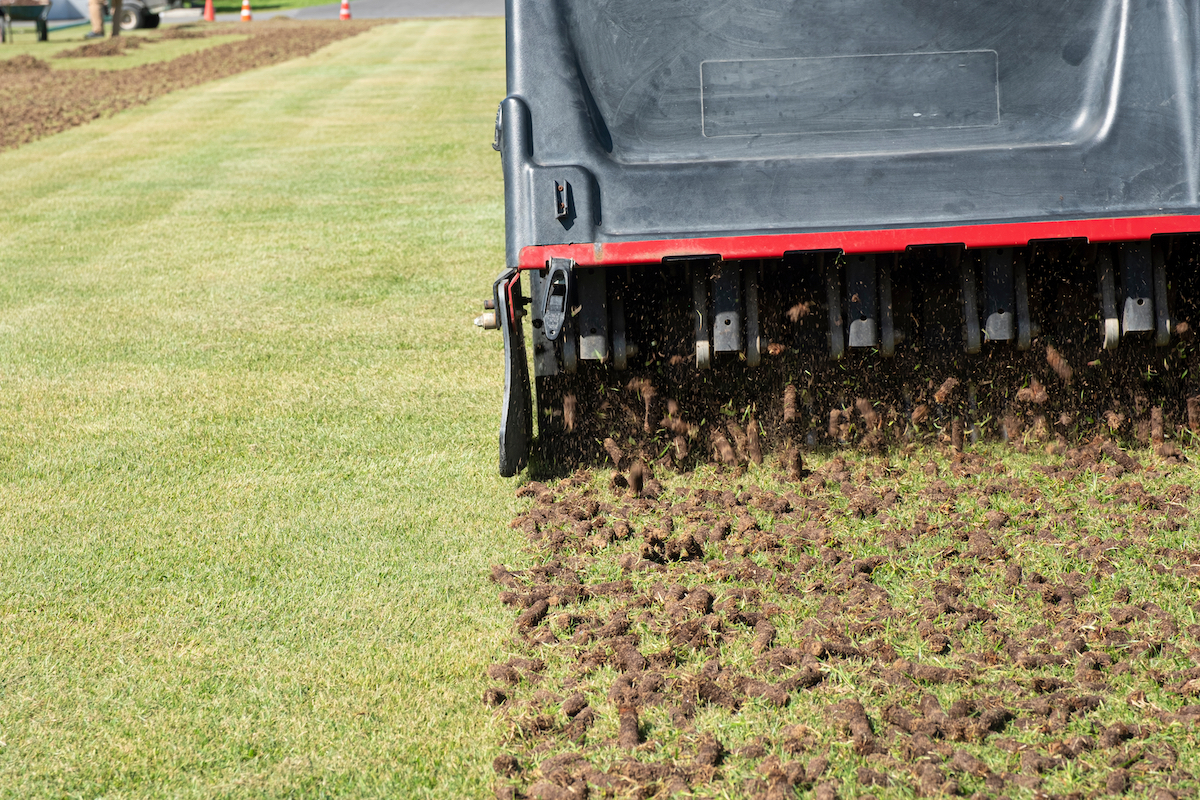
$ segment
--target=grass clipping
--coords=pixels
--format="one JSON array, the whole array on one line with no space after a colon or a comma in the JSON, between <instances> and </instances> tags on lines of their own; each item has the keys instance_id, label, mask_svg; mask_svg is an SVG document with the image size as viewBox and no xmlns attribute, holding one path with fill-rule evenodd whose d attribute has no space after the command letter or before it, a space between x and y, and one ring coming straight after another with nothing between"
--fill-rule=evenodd
<instances>
[{"instance_id":1,"label":"grass clipping","mask_svg":"<svg viewBox=\"0 0 1200 800\"><path fill-rule=\"evenodd\" d=\"M51 70L46 62L28 56L0 62L0 109L0 150L10 149L136 105L142 105L164 94L310 54L333 42L355 36L385 20L288 22L267 22L236 29L238 33L251 32L250 39L217 45L167 61L118 70ZM96 57L122 54L127 47L135 47L155 40L120 37L66 51L62 57ZM187 34L167 33L159 38L188 38ZM227 26L212 29L217 33L231 33L234 29Z\"/></svg>"},{"instance_id":2,"label":"grass clipping","mask_svg":"<svg viewBox=\"0 0 1200 800\"><path fill-rule=\"evenodd\" d=\"M997 449L963 453L911 450L886 457L837 456L795 481L766 467L663 476L664 487L640 461L606 479L584 470L552 487L534 482L517 492L533 502L512 524L527 536L536 565L522 571L497 565L491 573L516 616L510 658L489 668L485 703L495 708L502 741L495 762L497 797L565 798L594 797L1087 797L1133 793L1162 800L1196 795L1200 709L1200 554L1190 525L1192 468L1159 460L1149 469L1115 446L1096 443L1047 460Z\"/></svg>"}]
</instances>

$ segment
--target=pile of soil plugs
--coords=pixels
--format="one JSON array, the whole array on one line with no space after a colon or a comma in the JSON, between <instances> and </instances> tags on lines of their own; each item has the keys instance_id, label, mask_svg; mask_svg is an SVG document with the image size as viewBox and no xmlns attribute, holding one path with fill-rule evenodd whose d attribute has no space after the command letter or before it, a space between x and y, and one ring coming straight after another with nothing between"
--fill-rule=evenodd
<instances>
[{"instance_id":1,"label":"pile of soil plugs","mask_svg":"<svg viewBox=\"0 0 1200 800\"><path fill-rule=\"evenodd\" d=\"M205 31L166 29L156 37L120 37L86 45L62 53L61 57L97 57L119 55L131 47L151 46L156 39L191 38L202 35L250 33L249 39L217 45L167 61L119 70L52 70L46 62L28 55L0 61L0 150L9 149L134 106L141 105L163 94L310 54L334 42L363 32L387 20L313 21L273 21L242 27L218 24L206 26Z\"/></svg>"},{"instance_id":2,"label":"pile of soil plugs","mask_svg":"<svg viewBox=\"0 0 1200 800\"><path fill-rule=\"evenodd\" d=\"M515 619L506 659L489 667L484 703L493 708L499 739L494 765L497 798L671 797L830 798L938 797L1082 798L1126 794L1163 800L1200 794L1200 550L1190 516L1196 503L1185 458L1124 449L1099 438L1058 455L1017 453L995 444L961 452L943 445L913 445L884 454L832 453L733 467L704 465L689 473L628 458L610 441L618 472L582 470L552 485L532 481L516 492L531 503L511 524L528 538L530 569L494 566L491 575Z\"/></svg>"},{"instance_id":3,"label":"pile of soil plugs","mask_svg":"<svg viewBox=\"0 0 1200 800\"><path fill-rule=\"evenodd\" d=\"M60 52L53 57L58 58L91 58L123 55L126 51L141 48L142 41L140 37L126 36L120 36L89 43L76 48ZM159 38L169 38L164 36Z\"/></svg>"}]
</instances>

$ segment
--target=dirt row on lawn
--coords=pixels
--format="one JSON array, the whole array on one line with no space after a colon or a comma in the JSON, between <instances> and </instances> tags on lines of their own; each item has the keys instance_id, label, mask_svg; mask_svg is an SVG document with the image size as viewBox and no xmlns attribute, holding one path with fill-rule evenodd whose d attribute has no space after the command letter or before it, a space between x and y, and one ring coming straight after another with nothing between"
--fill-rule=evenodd
<instances>
[{"instance_id":1,"label":"dirt row on lawn","mask_svg":"<svg viewBox=\"0 0 1200 800\"><path fill-rule=\"evenodd\" d=\"M0 61L0 150L9 149L131 107L144 104L159 96L257 68L305 56L339 40L357 35L387 20L337 21L272 21L239 28L228 25L207 26L201 30L164 29L161 38L189 38L193 36L235 32L251 34L247 40L220 44L167 61L118 70L52 70L48 62L26 55ZM119 37L61 53L61 57L98 57L117 55L140 43L140 37Z\"/></svg>"},{"instance_id":2,"label":"dirt row on lawn","mask_svg":"<svg viewBox=\"0 0 1200 800\"><path fill-rule=\"evenodd\" d=\"M881 455L830 454L812 471L794 461L674 473L667 458L650 466L612 449L620 472L581 471L552 485L532 482L518 491L532 503L512 524L529 539L529 568L496 565L491 572L515 618L509 655L487 670L492 684L483 697L498 721L496 796L501 798L666 797L1090 797L1131 794L1164 800L1197 795L1200 722L1200 548L1195 533L1191 465L1098 440L1058 456L1018 454L998 447L975 452L923 445Z\"/></svg>"}]
</instances>

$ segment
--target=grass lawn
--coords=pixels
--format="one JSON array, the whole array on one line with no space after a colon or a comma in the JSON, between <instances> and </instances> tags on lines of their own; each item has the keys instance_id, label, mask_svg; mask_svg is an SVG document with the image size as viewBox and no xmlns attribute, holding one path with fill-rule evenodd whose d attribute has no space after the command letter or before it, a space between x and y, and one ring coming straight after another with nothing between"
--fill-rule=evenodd
<instances>
[{"instance_id":1,"label":"grass lawn","mask_svg":"<svg viewBox=\"0 0 1200 800\"><path fill-rule=\"evenodd\" d=\"M491 141L495 104L504 95L503 20L408 21L341 42L313 56L158 99L151 104L0 154L0 206L5 222L0 275L0 797L478 796L490 793L491 717L480 703L484 667L499 656L512 622L486 578L489 563L515 559L520 542L504 527L514 512L513 485L496 477L495 435L502 368L501 340L469 325L503 260L501 175Z\"/></svg>"},{"instance_id":2,"label":"grass lawn","mask_svg":"<svg viewBox=\"0 0 1200 800\"><path fill-rule=\"evenodd\" d=\"M85 26L53 33L48 42L39 42L32 36L16 37L0 51L0 60L27 54L46 61L54 69L82 69L121 70L152 63L165 62L189 53L248 38L247 34L232 33L192 39L158 39L156 31L142 31L122 32L122 36L135 37L141 42L140 46L115 56L80 58L56 58L61 51L76 49L87 41L83 37L91 29Z\"/></svg>"}]
</instances>

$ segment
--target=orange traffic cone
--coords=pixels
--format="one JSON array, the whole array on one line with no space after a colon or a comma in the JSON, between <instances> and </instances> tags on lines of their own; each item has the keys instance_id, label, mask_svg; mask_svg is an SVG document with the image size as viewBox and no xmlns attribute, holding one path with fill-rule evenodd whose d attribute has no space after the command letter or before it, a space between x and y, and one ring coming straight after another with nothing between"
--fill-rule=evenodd
<instances>
[{"instance_id":1,"label":"orange traffic cone","mask_svg":"<svg viewBox=\"0 0 1200 800\"><path fill-rule=\"evenodd\" d=\"M241 21L246 22L250 22L252 19L252 15L250 3L250 0L243 0L241 12Z\"/></svg>"},{"instance_id":2,"label":"orange traffic cone","mask_svg":"<svg viewBox=\"0 0 1200 800\"><path fill-rule=\"evenodd\" d=\"M339 20L350 20L351 16L349 0L341 0Z\"/></svg>"},{"instance_id":3,"label":"orange traffic cone","mask_svg":"<svg viewBox=\"0 0 1200 800\"><path fill-rule=\"evenodd\" d=\"M205 4L204 8L203 17L205 21L211 22L215 21L215 14L212 0L205 0Z\"/></svg>"}]
</instances>

